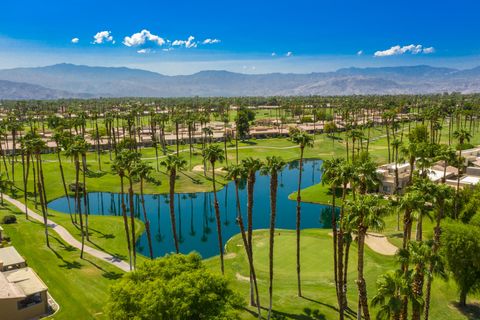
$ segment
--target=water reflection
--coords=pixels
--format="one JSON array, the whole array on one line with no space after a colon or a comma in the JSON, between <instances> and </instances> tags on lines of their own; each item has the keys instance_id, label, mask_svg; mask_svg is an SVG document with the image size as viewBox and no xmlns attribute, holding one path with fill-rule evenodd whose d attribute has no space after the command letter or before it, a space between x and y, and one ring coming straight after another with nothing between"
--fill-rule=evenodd
<instances>
[{"instance_id":1,"label":"water reflection","mask_svg":"<svg viewBox=\"0 0 480 320\"><path fill-rule=\"evenodd\" d=\"M175 205L177 224L177 231L181 252L186 253L195 250L205 257L216 255L218 250L213 201L213 195L210 191L206 193L193 193L175 194ZM166 194L145 195L145 207L151 223L154 255L161 256L174 250L174 246L169 211L169 200ZM290 229L295 229L295 201L289 200L288 195L296 190L298 175L298 161L293 161L279 174L279 183L277 203L277 228ZM228 183L222 190L218 191L218 199L221 211L223 239L227 242L230 237L240 232L236 221L236 217L239 213L236 204L234 183ZM257 181L255 185L253 224L254 229L263 229L269 227L269 177L262 176L257 173ZM94 192L89 194L87 203L89 214L121 216L121 198L118 194L105 192ZM302 205L302 228L331 228L332 207L320 205L306 203ZM302 188L319 183L321 179L321 160L306 160L304 166ZM49 203L49 208L63 212L68 212L68 204L66 198L59 198ZM247 194L245 182L241 182L239 194L242 214L246 215ZM137 244L139 252L148 256L148 246L146 234L143 234ZM140 195L135 195L134 200L135 216L143 220ZM126 207L129 215L129 197L125 196ZM73 209L74 200L70 199Z\"/></svg>"}]
</instances>

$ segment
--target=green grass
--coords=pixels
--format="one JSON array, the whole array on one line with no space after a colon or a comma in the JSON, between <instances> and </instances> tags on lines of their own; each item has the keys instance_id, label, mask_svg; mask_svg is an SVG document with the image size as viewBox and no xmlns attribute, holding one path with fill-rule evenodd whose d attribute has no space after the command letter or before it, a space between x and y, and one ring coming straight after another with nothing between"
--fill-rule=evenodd
<instances>
[{"instance_id":1,"label":"green grass","mask_svg":"<svg viewBox=\"0 0 480 320\"><path fill-rule=\"evenodd\" d=\"M274 279L274 285L273 308L276 313L284 316L288 319L338 319L335 289L334 287L332 241L327 230L317 230L312 229L302 231L301 244L302 286L303 298L297 297L295 241L295 232L291 230L277 230L275 238ZM455 285L452 281L446 282L435 278L432 290L432 298L431 319L442 320L452 320L469 319L454 307L457 298ZM238 234L227 243L226 268L226 275L234 288L247 298L249 290L248 280L238 278L237 274L243 277L248 276L248 265L241 238ZM254 232L254 256L262 306L267 306L268 298L268 233L265 229ZM370 300L376 292L376 280L379 275L396 267L394 258L377 254L367 247L365 253L365 275ZM356 245L353 244L350 253L348 280L348 297L350 309L356 310L357 298L357 290L355 282L356 274ZM207 265L211 270L219 272L219 265L218 256L206 260ZM256 308L247 308L242 314L243 319L254 319ZM349 319L357 318L353 314L349 314ZM262 315L267 316L264 309ZM372 308L373 315L376 310Z\"/></svg>"},{"instance_id":2,"label":"green grass","mask_svg":"<svg viewBox=\"0 0 480 320\"><path fill-rule=\"evenodd\" d=\"M86 241L86 245L118 257L128 262L128 251L124 226L122 217L116 216L107 216L89 215L89 241ZM76 239L81 240L81 235L79 227L73 224L68 214L60 213L50 210L48 218L65 227ZM135 219L136 236L137 238L141 236L145 230L144 223L138 219ZM140 263L147 258L137 253L137 263Z\"/></svg>"},{"instance_id":3,"label":"green grass","mask_svg":"<svg viewBox=\"0 0 480 320\"><path fill-rule=\"evenodd\" d=\"M46 246L43 224L37 222L29 221L14 207L8 205L0 207L0 219L7 214L16 214L18 223L3 226L7 235L11 238L12 243L21 255L25 257L29 266L33 268L47 285L50 293L60 306L59 312L54 315L51 319L105 319L103 308L107 298L108 288L118 279L123 276L123 271L107 263L88 255L82 261L79 250L68 245L51 230L50 235L51 249Z\"/></svg>"}]
</instances>

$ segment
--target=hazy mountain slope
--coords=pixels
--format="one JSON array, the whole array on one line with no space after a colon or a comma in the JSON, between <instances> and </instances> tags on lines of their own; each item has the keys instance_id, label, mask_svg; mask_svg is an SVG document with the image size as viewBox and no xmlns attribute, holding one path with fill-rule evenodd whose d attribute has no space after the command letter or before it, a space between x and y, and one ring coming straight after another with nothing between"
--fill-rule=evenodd
<instances>
[{"instance_id":1,"label":"hazy mountain slope","mask_svg":"<svg viewBox=\"0 0 480 320\"><path fill-rule=\"evenodd\" d=\"M191 75L167 76L148 71L128 68L94 67L64 64L35 68L21 68L0 70L0 79L16 82L27 83L51 89L50 96L61 95L76 95L85 96L85 93L97 97L111 97L134 96L157 97L192 96L244 96L267 95L334 95L363 94L406 94L451 92L455 91L467 93L480 92L480 67L468 70L460 70L449 68L440 68L422 65L418 66L367 68L349 68L341 69L336 72L301 74L286 74L278 73L251 75L222 71L204 71ZM37 97L34 90L25 96L40 98L50 95L46 92L39 92ZM54 90L61 91L54 94Z\"/></svg>"},{"instance_id":2,"label":"hazy mountain slope","mask_svg":"<svg viewBox=\"0 0 480 320\"><path fill-rule=\"evenodd\" d=\"M88 94L75 93L47 88L37 85L25 83L8 81L4 80L0 80L0 99L11 100L23 100L36 99L47 100L51 99L74 98L88 98L92 96Z\"/></svg>"}]
</instances>

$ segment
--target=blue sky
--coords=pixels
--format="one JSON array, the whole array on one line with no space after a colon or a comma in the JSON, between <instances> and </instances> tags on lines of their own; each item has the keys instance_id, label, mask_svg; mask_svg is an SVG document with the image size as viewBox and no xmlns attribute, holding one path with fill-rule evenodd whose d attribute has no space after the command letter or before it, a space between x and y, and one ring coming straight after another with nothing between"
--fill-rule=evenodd
<instances>
[{"instance_id":1,"label":"blue sky","mask_svg":"<svg viewBox=\"0 0 480 320\"><path fill-rule=\"evenodd\" d=\"M208 1L110 1L73 0L65 1L4 0L0 6L2 16L0 20L0 68L27 66L38 66L64 62L93 65L137 67L169 74L187 74L207 69L222 69L251 73L276 72L307 72L335 70L342 67L351 67L425 64L463 68L480 65L480 3L476 1L401 1L307 0L285 1L280 0Z\"/></svg>"}]
</instances>

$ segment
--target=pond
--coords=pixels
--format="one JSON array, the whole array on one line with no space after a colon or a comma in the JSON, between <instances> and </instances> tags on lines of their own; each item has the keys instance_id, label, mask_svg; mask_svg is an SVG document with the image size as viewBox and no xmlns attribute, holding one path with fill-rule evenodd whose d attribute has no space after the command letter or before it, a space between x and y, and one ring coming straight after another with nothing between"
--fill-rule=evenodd
<instances>
[{"instance_id":1,"label":"pond","mask_svg":"<svg viewBox=\"0 0 480 320\"><path fill-rule=\"evenodd\" d=\"M198 193L179 193L175 195L175 205L177 229L181 253L187 253L197 250L205 259L218 254L216 225L212 191ZM155 256L162 256L175 250L171 227L169 211L169 197L165 194L145 195L145 203L147 212L151 225L153 248ZM296 202L288 199L288 195L296 190L298 182L298 160L288 164L279 175L279 182L277 202L277 216L276 227L280 229L295 229L296 215ZM225 185L218 193L218 199L221 213L223 242L228 241L232 236L240 232L236 219L237 212L234 182ZM254 192L253 229L269 229L270 200L269 187L270 177L258 174ZM90 192L89 197L89 213L95 215L112 215L121 216L120 194L104 192ZM331 228L331 206L302 203L301 228ZM321 160L304 160L302 189L321 182ZM61 212L68 213L68 203L64 196L53 201L48 204L48 208ZM246 186L243 182L240 186L241 211L246 225L247 197ZM145 232L137 242L137 250L145 256L149 256L147 237ZM135 214L139 219L143 220L140 197L135 195L134 202ZM70 199L72 208L74 208L74 200ZM128 209L128 195L126 201Z\"/></svg>"}]
</instances>

